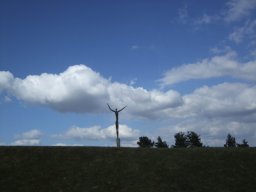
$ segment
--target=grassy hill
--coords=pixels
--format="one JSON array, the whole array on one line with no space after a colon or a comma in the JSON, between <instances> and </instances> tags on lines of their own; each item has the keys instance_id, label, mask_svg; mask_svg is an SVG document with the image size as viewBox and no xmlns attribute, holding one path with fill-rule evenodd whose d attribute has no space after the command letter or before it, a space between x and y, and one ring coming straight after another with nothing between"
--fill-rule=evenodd
<instances>
[{"instance_id":1,"label":"grassy hill","mask_svg":"<svg viewBox=\"0 0 256 192\"><path fill-rule=\"evenodd\" d=\"M163 149L116 148L70 147L0 147L0 192L65 192L107 191L126 192L173 192L191 192L195 191L200 192L232 192L237 191L241 192L250 191L252 192L256 190L256 150L253 148L236 148L232 149L218 148Z\"/></svg>"}]
</instances>

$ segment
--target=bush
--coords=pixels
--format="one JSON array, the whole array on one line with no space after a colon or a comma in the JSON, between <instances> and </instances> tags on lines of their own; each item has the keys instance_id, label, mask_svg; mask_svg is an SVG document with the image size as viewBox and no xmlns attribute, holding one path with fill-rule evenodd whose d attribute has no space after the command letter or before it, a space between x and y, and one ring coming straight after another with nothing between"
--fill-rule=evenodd
<instances>
[{"instance_id":1,"label":"bush","mask_svg":"<svg viewBox=\"0 0 256 192\"><path fill-rule=\"evenodd\" d=\"M248 142L244 139L243 138L242 144L237 144L238 147L249 147L249 146Z\"/></svg>"}]
</instances>

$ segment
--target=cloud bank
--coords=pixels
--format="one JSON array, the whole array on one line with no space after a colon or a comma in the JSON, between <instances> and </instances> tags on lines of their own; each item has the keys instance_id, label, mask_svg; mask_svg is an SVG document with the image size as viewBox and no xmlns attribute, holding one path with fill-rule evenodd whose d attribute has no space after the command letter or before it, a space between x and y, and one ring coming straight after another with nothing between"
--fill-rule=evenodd
<instances>
[{"instance_id":1,"label":"cloud bank","mask_svg":"<svg viewBox=\"0 0 256 192\"><path fill-rule=\"evenodd\" d=\"M22 145L29 146L40 145L41 141L40 139L42 135L42 132L36 129L35 129L28 131L21 134L15 137L18 138L11 144L14 145Z\"/></svg>"},{"instance_id":2,"label":"cloud bank","mask_svg":"<svg viewBox=\"0 0 256 192\"><path fill-rule=\"evenodd\" d=\"M135 87L115 82L105 78L85 65L75 65L70 67L60 74L54 74L44 73L40 75L30 75L23 79L15 78L9 71L2 71L0 74L0 90L4 91L9 95L13 96L20 100L30 103L44 105L61 112L96 113L106 112L107 108L105 104L109 103L114 105L118 108L127 105L129 106L129 114L147 118L156 116L159 110L174 108L182 104L182 98L179 93L173 90L169 90L168 92L163 92L156 90L147 90L141 87Z\"/></svg>"},{"instance_id":3,"label":"cloud bank","mask_svg":"<svg viewBox=\"0 0 256 192\"><path fill-rule=\"evenodd\" d=\"M191 93L183 96L184 101L184 105L180 106L176 110L170 111L172 116L182 117L186 117L199 116L209 118L219 118L236 117L236 121L239 117L241 121L243 117L249 117L250 115L256 115L256 85L251 85L239 83L223 83L211 87L207 86L204 86L195 90ZM251 118L253 121L253 116Z\"/></svg>"},{"instance_id":4,"label":"cloud bank","mask_svg":"<svg viewBox=\"0 0 256 192\"><path fill-rule=\"evenodd\" d=\"M83 140L88 140L86 139L92 140L96 140L115 139L116 137L116 130L115 125L112 125L106 128L103 128L99 126L95 126L87 128L75 127L70 128L67 132L58 136L58 137L66 139ZM122 137L122 140L133 140L138 138L140 134L139 130L130 128L127 125L121 124L119 126L119 134L121 139Z\"/></svg>"},{"instance_id":5,"label":"cloud bank","mask_svg":"<svg viewBox=\"0 0 256 192\"><path fill-rule=\"evenodd\" d=\"M44 73L40 75L30 75L22 79L15 77L11 72L0 72L0 90L9 97L14 97L25 102L47 106L57 111L64 112L91 113L104 113L108 111L106 103L118 108L128 105L125 114L132 117L152 119L160 118L169 119L170 127L166 126L164 134L172 136L175 132L191 130L198 132L204 138L208 145L220 145L225 139L226 133L237 134L252 141L256 138L256 88L255 84L256 78L256 61L241 62L237 61L235 52L230 51L223 55L218 55L208 59L204 59L198 62L184 65L171 69L165 73L161 81L164 86L194 79L204 79L227 76L243 80L241 83L227 82L211 86L202 86L189 93L182 95L174 90L160 91L162 90L147 90L141 87L136 87L112 81L101 76L101 75L85 65L75 65L70 67L62 73L56 74ZM87 128L73 127L59 135L64 139L83 140L106 140L115 138L115 127L113 125L106 128L95 126ZM20 134L12 144L15 145L40 145L40 140L41 132L37 130L31 130L31 131ZM129 144L136 145L135 141L140 136L140 132L125 125L120 125L120 137Z\"/></svg>"},{"instance_id":6,"label":"cloud bank","mask_svg":"<svg viewBox=\"0 0 256 192\"><path fill-rule=\"evenodd\" d=\"M252 144L255 145L256 131L256 86L242 83L222 83L214 86L204 86L196 89L191 93L183 96L184 104L176 109L168 111L169 117L175 119L175 123L171 126L163 128L164 129L159 131L166 135L173 135L178 132L192 130L202 135L203 140L206 145L213 146L223 146L227 134L230 133L237 137L239 143L245 138Z\"/></svg>"}]
</instances>

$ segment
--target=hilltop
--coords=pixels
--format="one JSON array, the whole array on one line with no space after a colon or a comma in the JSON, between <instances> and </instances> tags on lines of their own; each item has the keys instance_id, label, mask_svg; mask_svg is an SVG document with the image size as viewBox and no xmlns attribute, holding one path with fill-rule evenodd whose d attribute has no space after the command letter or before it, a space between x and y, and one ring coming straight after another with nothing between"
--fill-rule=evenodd
<instances>
[{"instance_id":1,"label":"hilltop","mask_svg":"<svg viewBox=\"0 0 256 192\"><path fill-rule=\"evenodd\" d=\"M113 191L124 192L165 192L169 191L182 192L188 191L193 192L239 191L254 191L256 187L256 150L253 148L202 148L180 149L157 149L123 148L83 147L6 147L0 147L0 191L3 192L76 192L94 191L101 192Z\"/></svg>"}]
</instances>

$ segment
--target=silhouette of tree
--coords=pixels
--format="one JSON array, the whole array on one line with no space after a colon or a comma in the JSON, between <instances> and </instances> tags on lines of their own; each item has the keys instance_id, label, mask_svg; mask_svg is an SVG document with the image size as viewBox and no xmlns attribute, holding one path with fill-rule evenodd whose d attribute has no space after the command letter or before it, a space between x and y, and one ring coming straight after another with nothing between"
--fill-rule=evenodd
<instances>
[{"instance_id":1,"label":"silhouette of tree","mask_svg":"<svg viewBox=\"0 0 256 192\"><path fill-rule=\"evenodd\" d=\"M187 142L189 147L202 147L203 145L201 141L200 135L199 135L196 133L192 131L188 131L186 136L187 138Z\"/></svg>"},{"instance_id":2,"label":"silhouette of tree","mask_svg":"<svg viewBox=\"0 0 256 192\"><path fill-rule=\"evenodd\" d=\"M154 146L154 141L151 141L148 137L144 136L140 137L139 136L139 141L136 143L140 146L138 147L146 148L150 148Z\"/></svg>"},{"instance_id":3,"label":"silhouette of tree","mask_svg":"<svg viewBox=\"0 0 256 192\"><path fill-rule=\"evenodd\" d=\"M231 134L228 134L226 140L226 144L225 142L224 147L236 147L237 146L235 137L231 136Z\"/></svg>"},{"instance_id":4,"label":"silhouette of tree","mask_svg":"<svg viewBox=\"0 0 256 192\"><path fill-rule=\"evenodd\" d=\"M167 141L162 141L161 137L159 136L158 135L157 142L155 143L155 147L158 148L168 148L168 146L166 142Z\"/></svg>"},{"instance_id":5,"label":"silhouette of tree","mask_svg":"<svg viewBox=\"0 0 256 192\"><path fill-rule=\"evenodd\" d=\"M238 147L249 147L249 146L248 142L244 139L243 138L242 144L237 144Z\"/></svg>"},{"instance_id":6,"label":"silhouette of tree","mask_svg":"<svg viewBox=\"0 0 256 192\"><path fill-rule=\"evenodd\" d=\"M186 135L184 132L181 132L177 133L174 135L175 139L175 145L172 147L202 147L203 145L201 141L200 135L199 135L196 133L192 131L188 131Z\"/></svg>"},{"instance_id":7,"label":"silhouette of tree","mask_svg":"<svg viewBox=\"0 0 256 192\"><path fill-rule=\"evenodd\" d=\"M186 147L188 146L187 139L187 138L184 132L181 132L177 133L174 135L175 139L175 145L172 147L176 147L178 148L182 147Z\"/></svg>"}]
</instances>

